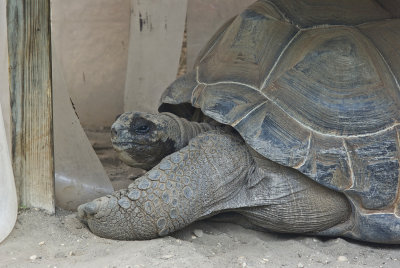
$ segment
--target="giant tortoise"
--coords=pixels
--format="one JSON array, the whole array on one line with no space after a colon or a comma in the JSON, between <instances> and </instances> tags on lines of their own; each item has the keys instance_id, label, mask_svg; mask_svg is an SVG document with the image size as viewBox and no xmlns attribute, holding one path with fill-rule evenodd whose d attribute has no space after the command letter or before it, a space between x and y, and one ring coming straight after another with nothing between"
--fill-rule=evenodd
<instances>
[{"instance_id":1,"label":"giant tortoise","mask_svg":"<svg viewBox=\"0 0 400 268\"><path fill-rule=\"evenodd\" d=\"M132 112L121 115L112 127L113 143L121 158L131 165L151 170L133 182L128 188L79 206L78 215L96 235L115 239L149 239L166 235L201 219L223 212L236 212L258 227L271 231L348 237L360 240L384 243L400 243L399 179L400 175L400 18L400 10L395 1L347 0L317 1L259 0L222 26L199 55L194 70L176 80L163 94L158 114Z\"/></svg>"}]
</instances>

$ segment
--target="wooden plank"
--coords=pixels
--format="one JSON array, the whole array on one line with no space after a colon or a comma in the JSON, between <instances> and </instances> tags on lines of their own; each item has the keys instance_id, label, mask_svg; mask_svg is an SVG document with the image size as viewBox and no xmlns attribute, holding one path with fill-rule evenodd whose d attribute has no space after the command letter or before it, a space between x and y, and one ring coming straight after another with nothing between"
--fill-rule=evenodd
<instances>
[{"instance_id":1,"label":"wooden plank","mask_svg":"<svg viewBox=\"0 0 400 268\"><path fill-rule=\"evenodd\" d=\"M6 135L9 129L10 107L9 96L7 48L6 7L5 1L0 1L0 242L6 238L12 230L17 218L17 198L9 150L9 144L8 141L11 135Z\"/></svg>"},{"instance_id":2,"label":"wooden plank","mask_svg":"<svg viewBox=\"0 0 400 268\"><path fill-rule=\"evenodd\" d=\"M168 85L175 80L178 68L184 30L187 4L187 0L171 0L167 1L151 0L144 1L140 0L131 0L131 24L128 63L125 88L124 111L138 110L145 111L156 111L161 94Z\"/></svg>"},{"instance_id":3,"label":"wooden plank","mask_svg":"<svg viewBox=\"0 0 400 268\"><path fill-rule=\"evenodd\" d=\"M207 42L216 31L220 27L228 20L232 17L238 14L256 0L188 0L187 21L187 70L189 71L192 69L197 56L201 49L205 46Z\"/></svg>"},{"instance_id":4,"label":"wooden plank","mask_svg":"<svg viewBox=\"0 0 400 268\"><path fill-rule=\"evenodd\" d=\"M20 206L41 208L51 213L55 212L54 197L54 177L52 121L52 92L51 69L50 22L50 0L7 0L7 25L11 104L12 114L12 156L14 172Z\"/></svg>"}]
</instances>

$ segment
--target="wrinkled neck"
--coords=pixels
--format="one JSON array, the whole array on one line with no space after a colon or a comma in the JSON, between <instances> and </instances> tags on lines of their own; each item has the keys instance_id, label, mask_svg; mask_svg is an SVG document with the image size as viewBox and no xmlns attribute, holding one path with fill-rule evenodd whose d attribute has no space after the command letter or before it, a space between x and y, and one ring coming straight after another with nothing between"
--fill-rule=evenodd
<instances>
[{"instance_id":1,"label":"wrinkled neck","mask_svg":"<svg viewBox=\"0 0 400 268\"><path fill-rule=\"evenodd\" d=\"M173 129L174 133L170 135L175 137L175 150L179 150L188 145L189 141L201 133L212 130L216 130L216 127L208 123L200 123L186 120L186 119L177 116L171 113L162 113L169 117L178 127L178 129Z\"/></svg>"}]
</instances>

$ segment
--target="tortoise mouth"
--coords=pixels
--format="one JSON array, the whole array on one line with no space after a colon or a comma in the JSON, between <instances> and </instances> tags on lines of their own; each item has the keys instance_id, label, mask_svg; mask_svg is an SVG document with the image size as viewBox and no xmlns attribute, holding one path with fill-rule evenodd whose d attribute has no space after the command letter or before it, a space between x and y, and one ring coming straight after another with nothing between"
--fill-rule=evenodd
<instances>
[{"instance_id":1,"label":"tortoise mouth","mask_svg":"<svg viewBox=\"0 0 400 268\"><path fill-rule=\"evenodd\" d=\"M114 145L114 149L117 154L119 159L126 164L133 167L148 170L155 166L161 159L163 155L159 153L156 147L152 147L144 145L137 145L129 144L129 146L123 147L119 147Z\"/></svg>"},{"instance_id":2,"label":"tortoise mouth","mask_svg":"<svg viewBox=\"0 0 400 268\"><path fill-rule=\"evenodd\" d=\"M131 142L112 142L112 145L115 147L121 148L124 147L130 147L134 144Z\"/></svg>"},{"instance_id":3,"label":"tortoise mouth","mask_svg":"<svg viewBox=\"0 0 400 268\"><path fill-rule=\"evenodd\" d=\"M115 150L120 151L122 151L134 148L138 148L139 150L142 148L154 148L157 146L157 142L147 143L143 143L131 141L112 141L112 144Z\"/></svg>"}]
</instances>

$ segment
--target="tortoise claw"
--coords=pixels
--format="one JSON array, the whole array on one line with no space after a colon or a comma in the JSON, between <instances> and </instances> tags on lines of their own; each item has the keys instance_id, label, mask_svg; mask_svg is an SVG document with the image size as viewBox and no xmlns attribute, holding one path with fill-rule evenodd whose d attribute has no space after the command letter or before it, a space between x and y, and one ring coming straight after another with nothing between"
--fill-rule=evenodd
<instances>
[{"instance_id":1,"label":"tortoise claw","mask_svg":"<svg viewBox=\"0 0 400 268\"><path fill-rule=\"evenodd\" d=\"M87 225L88 225L88 219L89 217L93 217L99 210L99 202L95 202L97 201L95 199L94 201L80 205L77 209L77 218L82 222Z\"/></svg>"}]
</instances>

